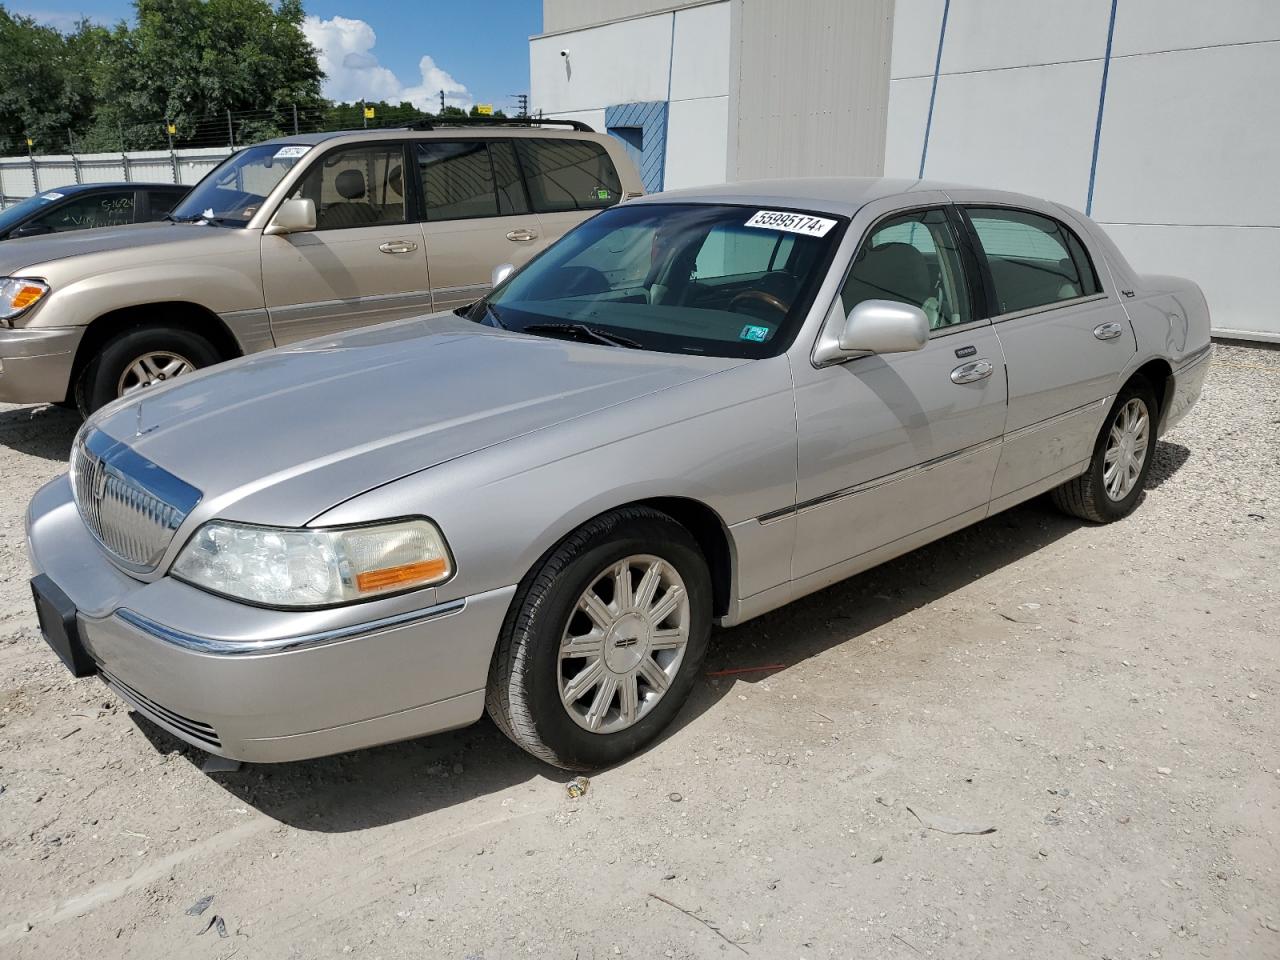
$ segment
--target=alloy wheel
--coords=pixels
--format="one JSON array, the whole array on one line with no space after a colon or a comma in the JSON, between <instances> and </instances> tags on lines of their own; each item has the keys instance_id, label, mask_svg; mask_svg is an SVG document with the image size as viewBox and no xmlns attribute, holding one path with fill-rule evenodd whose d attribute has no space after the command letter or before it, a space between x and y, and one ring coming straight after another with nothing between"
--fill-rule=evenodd
<instances>
[{"instance_id":1,"label":"alloy wheel","mask_svg":"<svg viewBox=\"0 0 1280 960\"><path fill-rule=\"evenodd\" d=\"M561 640L559 655L559 689L562 705L577 725L594 733L615 733L635 725L661 700L678 674L690 638L691 608L685 584L673 565L654 555L633 555L619 561L598 573L580 596L571 613Z\"/></svg>"},{"instance_id":2,"label":"alloy wheel","mask_svg":"<svg viewBox=\"0 0 1280 960\"><path fill-rule=\"evenodd\" d=\"M122 397L193 371L195 366L191 361L179 354L168 351L150 351L140 356L128 365L120 377L117 387L117 396Z\"/></svg>"},{"instance_id":3,"label":"alloy wheel","mask_svg":"<svg viewBox=\"0 0 1280 960\"><path fill-rule=\"evenodd\" d=\"M1118 413L1110 429L1103 464L1103 482L1108 498L1117 502L1124 500L1132 491L1141 475L1145 463L1150 432L1150 420L1146 404L1137 396L1127 401Z\"/></svg>"}]
</instances>

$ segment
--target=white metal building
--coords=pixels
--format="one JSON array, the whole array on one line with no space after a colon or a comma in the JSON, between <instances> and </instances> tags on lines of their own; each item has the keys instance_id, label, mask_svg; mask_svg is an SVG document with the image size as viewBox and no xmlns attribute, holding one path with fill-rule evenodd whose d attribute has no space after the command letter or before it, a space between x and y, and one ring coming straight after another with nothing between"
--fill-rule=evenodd
<instances>
[{"instance_id":1,"label":"white metal building","mask_svg":"<svg viewBox=\"0 0 1280 960\"><path fill-rule=\"evenodd\" d=\"M1280 256L1280 195L1272 173L1280 153L1280 116L1270 92L1280 88L1280 0L769 0L544 0L544 33L531 39L531 106L549 115L581 119L628 142L650 190L758 177L825 174L915 176L1026 191L1087 211L1106 227L1139 270L1187 275L1205 287L1218 333L1280 342L1280 318L1269 283Z\"/></svg>"}]
</instances>

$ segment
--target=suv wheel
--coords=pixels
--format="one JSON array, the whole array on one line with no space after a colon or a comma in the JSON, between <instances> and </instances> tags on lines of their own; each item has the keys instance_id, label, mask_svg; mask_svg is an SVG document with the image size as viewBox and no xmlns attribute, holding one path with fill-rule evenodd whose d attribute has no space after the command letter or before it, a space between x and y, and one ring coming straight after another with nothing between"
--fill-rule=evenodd
<instances>
[{"instance_id":1,"label":"suv wheel","mask_svg":"<svg viewBox=\"0 0 1280 960\"><path fill-rule=\"evenodd\" d=\"M106 342L86 366L76 386L75 399L80 411L86 416L113 400L170 380L199 368L219 362L221 358L213 345L199 335L183 329L160 326L144 326L131 329Z\"/></svg>"},{"instance_id":2,"label":"suv wheel","mask_svg":"<svg viewBox=\"0 0 1280 960\"><path fill-rule=\"evenodd\" d=\"M567 538L542 562L517 593L492 662L487 695L487 710L508 738L538 758L567 769L593 769L613 764L646 746L669 724L691 691L707 648L711 621L711 585L706 561L689 532L665 514L647 508L626 508L594 518Z\"/></svg>"}]
</instances>

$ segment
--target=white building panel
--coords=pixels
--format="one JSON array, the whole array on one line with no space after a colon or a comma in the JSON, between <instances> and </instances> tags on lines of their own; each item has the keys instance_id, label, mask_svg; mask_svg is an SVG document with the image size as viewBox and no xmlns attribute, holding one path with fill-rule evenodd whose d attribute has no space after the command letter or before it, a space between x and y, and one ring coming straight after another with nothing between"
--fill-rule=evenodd
<instances>
[{"instance_id":1,"label":"white building panel","mask_svg":"<svg viewBox=\"0 0 1280 960\"><path fill-rule=\"evenodd\" d=\"M1217 45L1280 39L1280 2L1276 0L1228 0L1221 2L1206 0L1123 0L1118 4L1113 50L1114 56Z\"/></svg>"},{"instance_id":2,"label":"white building panel","mask_svg":"<svg viewBox=\"0 0 1280 960\"><path fill-rule=\"evenodd\" d=\"M672 189L722 183L726 180L727 139L729 131L728 96L671 102L669 109L665 189Z\"/></svg>"},{"instance_id":3,"label":"white building panel","mask_svg":"<svg viewBox=\"0 0 1280 960\"><path fill-rule=\"evenodd\" d=\"M555 115L568 111L600 109L613 104L667 100L671 61L672 20L670 14L625 21L562 35L536 38L530 41L531 110ZM566 57L560 56L562 48L570 54Z\"/></svg>"},{"instance_id":4,"label":"white building panel","mask_svg":"<svg viewBox=\"0 0 1280 960\"><path fill-rule=\"evenodd\" d=\"M893 29L891 63L891 79L927 76L932 77L935 65L939 35L944 8L944 0L897 0L893 17Z\"/></svg>"},{"instance_id":5,"label":"white building panel","mask_svg":"<svg viewBox=\"0 0 1280 960\"><path fill-rule=\"evenodd\" d=\"M1027 192L1083 209L1086 200L1102 62L1094 61L945 76L939 81L925 170L927 178Z\"/></svg>"},{"instance_id":6,"label":"white building panel","mask_svg":"<svg viewBox=\"0 0 1280 960\"><path fill-rule=\"evenodd\" d=\"M729 94L730 54L730 4L726 2L676 11L673 61L669 96L673 101L705 97L723 97Z\"/></svg>"},{"instance_id":7,"label":"white building panel","mask_svg":"<svg viewBox=\"0 0 1280 960\"><path fill-rule=\"evenodd\" d=\"M890 80L884 176L913 178L918 175L932 85L932 76Z\"/></svg>"},{"instance_id":8,"label":"white building panel","mask_svg":"<svg viewBox=\"0 0 1280 960\"><path fill-rule=\"evenodd\" d=\"M952 0L941 64L942 73L948 73L1065 62L1104 57L1111 0Z\"/></svg>"},{"instance_id":9,"label":"white building panel","mask_svg":"<svg viewBox=\"0 0 1280 960\"><path fill-rule=\"evenodd\" d=\"M1280 228L1158 226L1154 225L1103 224L1137 271L1177 275L1194 279L1204 291L1210 308L1214 333L1232 332L1243 336L1280 342L1280 312L1275 311L1270 279L1280 258Z\"/></svg>"},{"instance_id":10,"label":"white building panel","mask_svg":"<svg viewBox=\"0 0 1280 960\"><path fill-rule=\"evenodd\" d=\"M1263 105L1280 86L1280 43L1239 45L1116 59L1112 62L1102 132L1093 212L1096 217L1121 222L1200 224L1260 224L1280 226L1280 191L1263 186L1273 181L1280 150L1280 107Z\"/></svg>"}]
</instances>

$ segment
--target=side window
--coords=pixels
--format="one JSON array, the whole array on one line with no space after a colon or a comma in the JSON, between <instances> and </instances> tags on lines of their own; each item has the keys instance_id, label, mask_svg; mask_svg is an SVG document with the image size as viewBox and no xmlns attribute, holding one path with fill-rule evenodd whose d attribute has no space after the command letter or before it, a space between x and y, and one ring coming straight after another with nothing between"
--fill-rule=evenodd
<instances>
[{"instance_id":1,"label":"side window","mask_svg":"<svg viewBox=\"0 0 1280 960\"><path fill-rule=\"evenodd\" d=\"M148 192L148 219L152 221L162 220L177 204L185 194L181 192L173 191L153 190Z\"/></svg>"},{"instance_id":2,"label":"side window","mask_svg":"<svg viewBox=\"0 0 1280 960\"><path fill-rule=\"evenodd\" d=\"M134 222L135 195L131 190L76 198L31 222L57 232L62 232L101 227L126 225Z\"/></svg>"},{"instance_id":3,"label":"side window","mask_svg":"<svg viewBox=\"0 0 1280 960\"><path fill-rule=\"evenodd\" d=\"M930 330L969 323L973 318L970 294L955 234L944 211L936 208L897 216L878 224L860 247L841 293L843 307L846 313L863 300L878 299L904 302L921 308L929 319Z\"/></svg>"},{"instance_id":4,"label":"side window","mask_svg":"<svg viewBox=\"0 0 1280 960\"><path fill-rule=\"evenodd\" d=\"M730 226L718 226L709 231L696 256L692 278L704 280L765 273L785 268L796 238L794 234L748 228L737 228Z\"/></svg>"},{"instance_id":5,"label":"side window","mask_svg":"<svg viewBox=\"0 0 1280 960\"><path fill-rule=\"evenodd\" d=\"M1100 289L1094 269L1081 242L1069 229L1055 219L1015 209L970 207L967 211L980 241L990 269L1000 313L1009 313L1048 305L1097 293Z\"/></svg>"},{"instance_id":6,"label":"side window","mask_svg":"<svg viewBox=\"0 0 1280 960\"><path fill-rule=\"evenodd\" d=\"M321 157L307 172L293 196L312 199L317 207L317 230L339 229L403 223L406 219L403 173L403 147L398 142L382 145L358 146L338 150Z\"/></svg>"},{"instance_id":7,"label":"side window","mask_svg":"<svg viewBox=\"0 0 1280 960\"><path fill-rule=\"evenodd\" d=\"M416 148L427 218L431 222L488 217L526 212L528 208L513 147L504 141L431 141L420 142Z\"/></svg>"},{"instance_id":8,"label":"side window","mask_svg":"<svg viewBox=\"0 0 1280 960\"><path fill-rule=\"evenodd\" d=\"M514 141L529 189L530 197L535 212L555 212L601 209L618 203L621 198L621 184L616 170L605 149L598 143L568 139L545 139L519 138Z\"/></svg>"}]
</instances>

